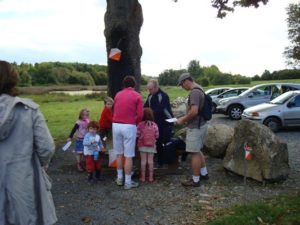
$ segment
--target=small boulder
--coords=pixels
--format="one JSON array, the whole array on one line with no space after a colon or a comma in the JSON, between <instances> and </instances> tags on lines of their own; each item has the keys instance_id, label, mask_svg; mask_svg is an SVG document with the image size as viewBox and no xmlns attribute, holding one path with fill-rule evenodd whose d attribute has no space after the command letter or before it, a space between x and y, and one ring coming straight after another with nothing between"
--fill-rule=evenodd
<instances>
[{"instance_id":1,"label":"small boulder","mask_svg":"<svg viewBox=\"0 0 300 225\"><path fill-rule=\"evenodd\" d=\"M244 169L245 161L247 164L247 169L246 176L259 181L279 181L287 178L290 169L288 159L288 149L286 143L281 143L275 134L268 128L258 123L248 120L241 120L236 124L232 141L227 148L225 157L223 161L223 166L228 170L240 175L244 176ZM251 147L252 160L246 161L245 158L245 153L244 146L245 144Z\"/></svg>"}]
</instances>

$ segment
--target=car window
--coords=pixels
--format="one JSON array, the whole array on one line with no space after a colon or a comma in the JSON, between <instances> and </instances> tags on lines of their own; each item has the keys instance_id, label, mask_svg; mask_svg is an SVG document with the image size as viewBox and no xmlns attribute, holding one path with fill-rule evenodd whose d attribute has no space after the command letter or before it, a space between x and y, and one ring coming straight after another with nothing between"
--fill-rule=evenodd
<instances>
[{"instance_id":1,"label":"car window","mask_svg":"<svg viewBox=\"0 0 300 225\"><path fill-rule=\"evenodd\" d=\"M253 92L253 97L256 97L267 96L271 95L271 86L261 86L263 87L259 87L254 90L253 90L252 94Z\"/></svg>"},{"instance_id":2,"label":"car window","mask_svg":"<svg viewBox=\"0 0 300 225\"><path fill-rule=\"evenodd\" d=\"M275 85L271 87L272 93L271 99L273 99L277 97L281 94L281 90Z\"/></svg>"},{"instance_id":3,"label":"car window","mask_svg":"<svg viewBox=\"0 0 300 225\"><path fill-rule=\"evenodd\" d=\"M297 95L291 102L295 103L294 104L294 107L300 107L300 95Z\"/></svg>"},{"instance_id":4,"label":"car window","mask_svg":"<svg viewBox=\"0 0 300 225\"><path fill-rule=\"evenodd\" d=\"M238 90L231 90L229 91L228 91L225 93L223 95L224 98L235 96L239 95L238 94Z\"/></svg>"}]
</instances>

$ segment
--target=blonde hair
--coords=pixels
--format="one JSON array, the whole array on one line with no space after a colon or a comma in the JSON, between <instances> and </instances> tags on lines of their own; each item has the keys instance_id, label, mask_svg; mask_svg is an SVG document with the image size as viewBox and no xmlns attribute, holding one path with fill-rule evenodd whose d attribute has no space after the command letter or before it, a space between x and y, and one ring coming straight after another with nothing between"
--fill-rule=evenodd
<instances>
[{"instance_id":1,"label":"blonde hair","mask_svg":"<svg viewBox=\"0 0 300 225\"><path fill-rule=\"evenodd\" d=\"M89 114L89 110L87 108L83 108L82 110L81 108L78 119L82 119L82 115L85 111L88 115Z\"/></svg>"}]
</instances>

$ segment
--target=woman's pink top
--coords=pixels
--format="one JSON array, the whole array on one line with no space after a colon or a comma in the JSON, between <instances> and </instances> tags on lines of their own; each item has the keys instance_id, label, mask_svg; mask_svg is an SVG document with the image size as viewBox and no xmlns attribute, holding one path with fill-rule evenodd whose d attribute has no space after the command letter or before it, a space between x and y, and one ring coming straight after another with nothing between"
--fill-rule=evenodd
<instances>
[{"instance_id":1,"label":"woman's pink top","mask_svg":"<svg viewBox=\"0 0 300 225\"><path fill-rule=\"evenodd\" d=\"M128 87L129 88L125 88L117 93L114 99L114 105L113 122L116 123L132 124L136 125L142 120L143 114L143 103L142 96L132 88Z\"/></svg>"}]
</instances>

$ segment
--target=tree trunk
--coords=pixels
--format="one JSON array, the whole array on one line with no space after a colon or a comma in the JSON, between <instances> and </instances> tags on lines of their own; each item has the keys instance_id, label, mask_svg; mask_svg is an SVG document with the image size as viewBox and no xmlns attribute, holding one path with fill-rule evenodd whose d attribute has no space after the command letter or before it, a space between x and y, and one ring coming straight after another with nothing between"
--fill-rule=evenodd
<instances>
[{"instance_id":1,"label":"tree trunk","mask_svg":"<svg viewBox=\"0 0 300 225\"><path fill-rule=\"evenodd\" d=\"M135 77L137 83L136 90L139 91L141 75L140 60L142 53L142 49L140 45L139 36L140 31L143 21L142 7L137 0L107 0L107 9L105 15L105 29L104 33L106 38L106 44L107 56L112 48L118 48L122 51L120 61L115 61L108 58L108 96L114 97L116 93L122 89L122 83L124 76L131 75Z\"/></svg>"}]
</instances>

